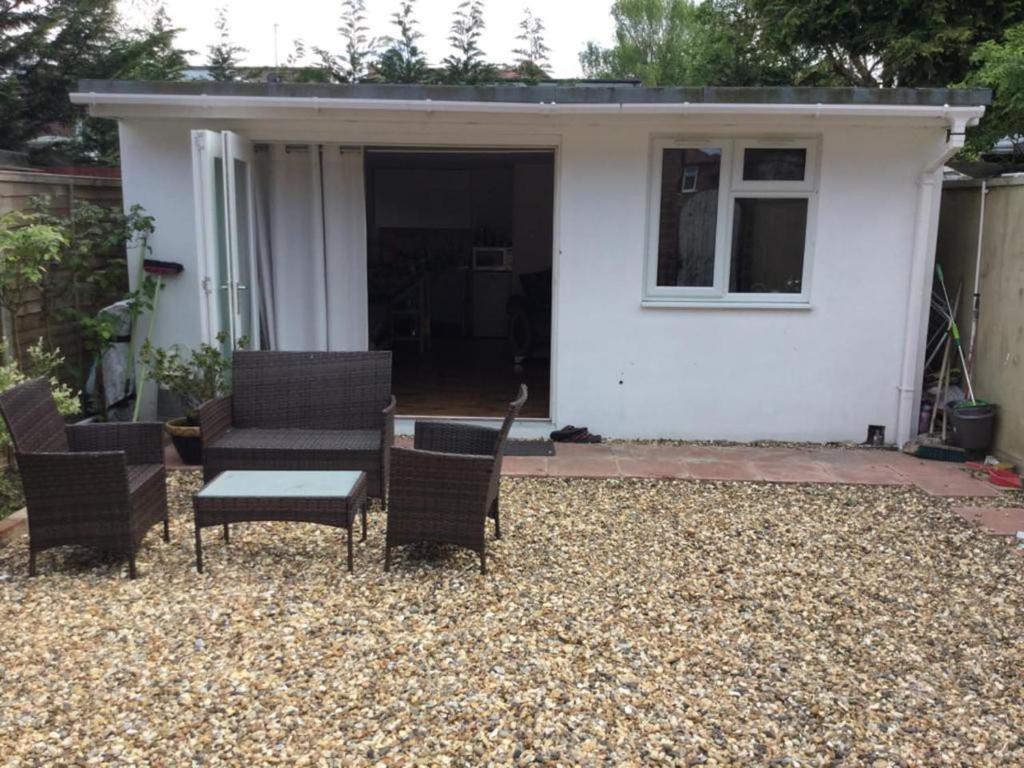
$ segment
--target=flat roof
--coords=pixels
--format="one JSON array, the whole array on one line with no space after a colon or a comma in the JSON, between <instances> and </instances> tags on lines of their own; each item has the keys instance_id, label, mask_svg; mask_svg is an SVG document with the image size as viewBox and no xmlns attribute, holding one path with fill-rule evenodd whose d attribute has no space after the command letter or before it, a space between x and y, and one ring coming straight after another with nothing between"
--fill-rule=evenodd
<instances>
[{"instance_id":1,"label":"flat roof","mask_svg":"<svg viewBox=\"0 0 1024 768\"><path fill-rule=\"evenodd\" d=\"M649 87L632 84L591 82L525 84L453 85L260 83L197 81L158 82L86 79L79 81L77 93L120 96L172 96L254 97L367 101L413 101L459 103L601 105L632 104L690 104L831 105L965 107L991 105L992 90L981 88L884 88L752 87Z\"/></svg>"}]
</instances>

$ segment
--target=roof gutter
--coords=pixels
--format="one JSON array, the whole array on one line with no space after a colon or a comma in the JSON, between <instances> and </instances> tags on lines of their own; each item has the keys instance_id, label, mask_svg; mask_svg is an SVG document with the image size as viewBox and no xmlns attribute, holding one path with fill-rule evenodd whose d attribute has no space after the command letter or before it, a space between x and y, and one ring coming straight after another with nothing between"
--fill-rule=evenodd
<instances>
[{"instance_id":1,"label":"roof gutter","mask_svg":"<svg viewBox=\"0 0 1024 768\"><path fill-rule=\"evenodd\" d=\"M498 114L540 114L705 115L790 116L813 117L835 116L940 118L948 121L980 117L984 107L962 107L918 105L845 104L733 103L683 102L677 103L589 103L446 101L399 99L378 99L182 94L150 94L95 92L75 92L70 95L72 103L90 106L141 106L216 109L303 109L317 111L402 111Z\"/></svg>"},{"instance_id":2,"label":"roof gutter","mask_svg":"<svg viewBox=\"0 0 1024 768\"><path fill-rule=\"evenodd\" d=\"M941 152L925 164L917 179L918 190L911 259L902 365L899 383L895 442L899 447L915 436L917 431L916 411L922 396L925 351L924 338L926 334L936 247L938 223L935 196L942 194L939 179L943 166L964 146L967 128L976 125L985 108L975 108L975 116L949 115L947 139Z\"/></svg>"}]
</instances>

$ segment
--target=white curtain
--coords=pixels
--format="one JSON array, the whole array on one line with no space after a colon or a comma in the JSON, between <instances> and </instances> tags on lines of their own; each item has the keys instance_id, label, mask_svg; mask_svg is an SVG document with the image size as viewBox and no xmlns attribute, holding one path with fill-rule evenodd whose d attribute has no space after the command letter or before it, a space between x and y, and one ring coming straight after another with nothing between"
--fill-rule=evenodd
<instances>
[{"instance_id":1,"label":"white curtain","mask_svg":"<svg viewBox=\"0 0 1024 768\"><path fill-rule=\"evenodd\" d=\"M367 244L363 155L362 150L329 145L322 148L322 164L325 255L327 284L327 343L330 350L359 351L368 349Z\"/></svg>"},{"instance_id":2,"label":"white curtain","mask_svg":"<svg viewBox=\"0 0 1024 768\"><path fill-rule=\"evenodd\" d=\"M269 349L294 350L367 350L368 343L366 236L366 215L362 152L336 145L273 145L257 155L256 193L257 221L257 262L260 272L261 312L266 328L264 338Z\"/></svg>"},{"instance_id":3,"label":"white curtain","mask_svg":"<svg viewBox=\"0 0 1024 768\"><path fill-rule=\"evenodd\" d=\"M260 310L259 324L261 340L268 349L277 349L276 318L273 290L272 268L270 257L270 210L269 197L270 163L270 147L258 147L254 153L253 184L254 203L255 251Z\"/></svg>"}]
</instances>

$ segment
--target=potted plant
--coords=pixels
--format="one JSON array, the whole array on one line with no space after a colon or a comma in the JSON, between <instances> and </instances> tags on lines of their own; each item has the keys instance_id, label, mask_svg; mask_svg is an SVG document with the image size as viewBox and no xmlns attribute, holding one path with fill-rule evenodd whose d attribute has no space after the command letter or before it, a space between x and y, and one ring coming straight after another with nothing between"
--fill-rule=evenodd
<instances>
[{"instance_id":1,"label":"potted plant","mask_svg":"<svg viewBox=\"0 0 1024 768\"><path fill-rule=\"evenodd\" d=\"M202 463L202 445L198 414L199 407L208 400L226 393L230 385L230 358L217 347L204 343L197 349L189 351L176 346L168 349L156 348L147 342L140 351L140 359L148 370L148 378L176 396L184 410L184 415L167 421L165 428L183 462L189 465L198 465ZM226 337L220 333L217 340L223 343Z\"/></svg>"}]
</instances>

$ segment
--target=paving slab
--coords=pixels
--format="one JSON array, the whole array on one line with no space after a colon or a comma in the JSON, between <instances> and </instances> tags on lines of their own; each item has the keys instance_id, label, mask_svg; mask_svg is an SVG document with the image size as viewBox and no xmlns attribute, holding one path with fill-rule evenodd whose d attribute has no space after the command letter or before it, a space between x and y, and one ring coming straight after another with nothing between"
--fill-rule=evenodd
<instances>
[{"instance_id":1,"label":"paving slab","mask_svg":"<svg viewBox=\"0 0 1024 768\"><path fill-rule=\"evenodd\" d=\"M807 460L805 457L792 457L787 461L778 460L770 461L752 461L751 464L762 480L773 482L801 483L802 482L833 483L837 482L836 477L825 464Z\"/></svg>"},{"instance_id":2,"label":"paving slab","mask_svg":"<svg viewBox=\"0 0 1024 768\"><path fill-rule=\"evenodd\" d=\"M687 462L687 469L693 479L714 480L729 480L755 482L763 479L760 473L751 462L742 460L708 460Z\"/></svg>"},{"instance_id":3,"label":"paving slab","mask_svg":"<svg viewBox=\"0 0 1024 768\"><path fill-rule=\"evenodd\" d=\"M890 466L883 464L863 463L865 464L852 464L830 465L829 469L839 483L871 485L910 485L910 481Z\"/></svg>"},{"instance_id":4,"label":"paving slab","mask_svg":"<svg viewBox=\"0 0 1024 768\"><path fill-rule=\"evenodd\" d=\"M687 463L681 459L669 457L665 458L652 457L648 458L630 457L618 457L617 462L619 473L622 477L684 479L691 478Z\"/></svg>"},{"instance_id":5,"label":"paving slab","mask_svg":"<svg viewBox=\"0 0 1024 768\"><path fill-rule=\"evenodd\" d=\"M925 460L890 450L801 446L705 445L618 442L597 444L557 443L553 457L505 457L503 473L509 476L622 477L825 483L842 483L872 485L915 485L931 495L958 497L997 497L1000 491L990 484L973 477L958 463ZM168 469L192 469L182 464L172 445L167 444L165 458ZM394 442L397 447L412 447L411 436L398 436Z\"/></svg>"},{"instance_id":6,"label":"paving slab","mask_svg":"<svg viewBox=\"0 0 1024 768\"><path fill-rule=\"evenodd\" d=\"M993 535L1015 536L1018 531L1024 531L1024 508L1016 507L987 507L955 506L953 509L955 513L980 526Z\"/></svg>"},{"instance_id":7,"label":"paving slab","mask_svg":"<svg viewBox=\"0 0 1024 768\"><path fill-rule=\"evenodd\" d=\"M6 517L0 520L0 541L8 541L26 533L27 533L27 511L23 508L12 513Z\"/></svg>"},{"instance_id":8,"label":"paving slab","mask_svg":"<svg viewBox=\"0 0 1024 768\"><path fill-rule=\"evenodd\" d=\"M504 456L502 464L502 474L509 476L546 476L548 473L548 457Z\"/></svg>"},{"instance_id":9,"label":"paving slab","mask_svg":"<svg viewBox=\"0 0 1024 768\"><path fill-rule=\"evenodd\" d=\"M566 477L616 477L620 474L617 460L609 454L588 456L588 455L555 457L548 460L548 472L549 476Z\"/></svg>"}]
</instances>

